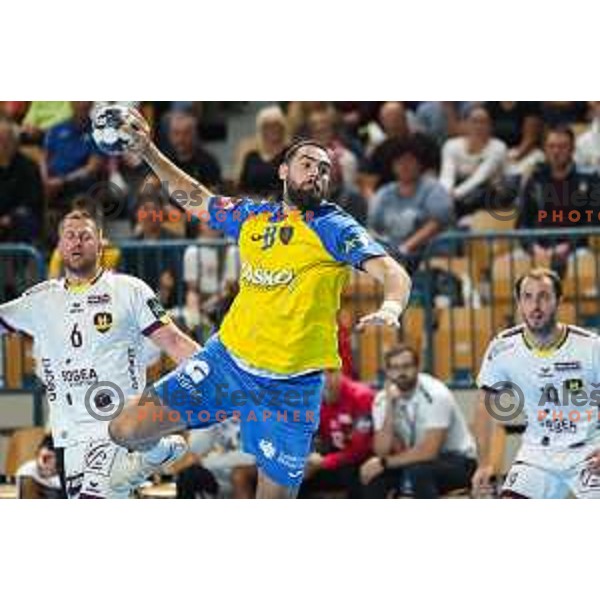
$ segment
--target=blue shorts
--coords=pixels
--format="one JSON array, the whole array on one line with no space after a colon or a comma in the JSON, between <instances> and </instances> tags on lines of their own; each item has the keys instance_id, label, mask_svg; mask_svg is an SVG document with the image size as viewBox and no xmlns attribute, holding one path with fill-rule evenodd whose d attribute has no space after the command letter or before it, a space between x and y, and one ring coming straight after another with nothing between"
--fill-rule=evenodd
<instances>
[{"instance_id":1,"label":"blue shorts","mask_svg":"<svg viewBox=\"0 0 600 600\"><path fill-rule=\"evenodd\" d=\"M233 416L240 421L242 449L255 456L259 468L276 483L289 487L297 487L301 483L307 456L310 452L313 435L318 428L323 378L323 373L317 372L300 376L278 379L259 376L240 368L217 337L213 336L201 350L155 384L154 389L164 405L179 414L179 418L191 429L208 427Z\"/></svg>"}]
</instances>

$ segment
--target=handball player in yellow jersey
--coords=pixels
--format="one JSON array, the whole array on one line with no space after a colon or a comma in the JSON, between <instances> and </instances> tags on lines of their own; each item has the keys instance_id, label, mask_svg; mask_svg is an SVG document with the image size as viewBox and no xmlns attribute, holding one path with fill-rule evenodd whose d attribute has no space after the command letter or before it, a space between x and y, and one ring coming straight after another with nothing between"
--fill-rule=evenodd
<instances>
[{"instance_id":1,"label":"handball player in yellow jersey","mask_svg":"<svg viewBox=\"0 0 600 600\"><path fill-rule=\"evenodd\" d=\"M132 451L147 448L163 436L185 429L207 427L230 416L240 420L243 449L255 456L259 472L257 497L273 498L295 497L303 476L306 461L318 423L324 370L341 366L337 348L337 317L341 293L352 267L366 271L384 286L384 302L377 312L360 318L358 329L371 325L397 326L410 296L410 279L405 270L348 214L327 200L332 166L327 150L312 140L298 141L288 149L278 170L284 193L280 202L218 197L167 160L151 141L148 124L133 109L127 116L126 129L133 139L133 150L146 161L167 188L172 202L208 221L210 225L238 242L241 260L240 291L218 333L209 340L203 349L154 385L150 397L134 398L108 428L114 441Z\"/></svg>"}]
</instances>

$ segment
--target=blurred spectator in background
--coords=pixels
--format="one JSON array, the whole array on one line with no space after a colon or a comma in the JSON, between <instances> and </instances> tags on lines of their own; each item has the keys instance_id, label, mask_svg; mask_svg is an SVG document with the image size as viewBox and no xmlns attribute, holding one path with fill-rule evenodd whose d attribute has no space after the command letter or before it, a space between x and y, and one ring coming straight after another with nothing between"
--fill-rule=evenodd
<instances>
[{"instance_id":1,"label":"blurred spectator in background","mask_svg":"<svg viewBox=\"0 0 600 600\"><path fill-rule=\"evenodd\" d=\"M416 130L418 126L415 115L412 111L408 110L403 102L393 101L389 101L381 104L377 115L377 119L372 120L368 125L368 137L366 150L368 154L372 154L375 149L387 140L407 137Z\"/></svg>"},{"instance_id":2,"label":"blurred spectator in background","mask_svg":"<svg viewBox=\"0 0 600 600\"><path fill-rule=\"evenodd\" d=\"M486 102L485 106L492 120L493 128L493 135L505 143L508 149L507 160L507 174L519 176L530 172L534 165L542 161L544 157L541 147L543 123L541 117L541 107L539 102L494 101L496 102Z\"/></svg>"},{"instance_id":3,"label":"blurred spectator in background","mask_svg":"<svg viewBox=\"0 0 600 600\"><path fill-rule=\"evenodd\" d=\"M454 203L454 211L457 218L470 214L481 208L485 208L491 197L502 185L507 152L506 144L498 139L492 137L492 123L488 112L484 107L476 106L470 110L465 126L466 135L450 139L443 145L440 181L450 194Z\"/></svg>"},{"instance_id":4,"label":"blurred spectator in background","mask_svg":"<svg viewBox=\"0 0 600 600\"><path fill-rule=\"evenodd\" d=\"M238 247L234 244L227 245L211 244L212 240L222 239L222 233L209 227L205 221L201 220L196 244L187 247L183 256L183 276L186 286L186 299L184 311L180 316L184 321L185 328L194 333L196 339L203 341L217 328L224 316L223 310L228 310L230 303L230 295L233 286L237 285L240 266ZM202 332L195 331L199 327L204 327Z\"/></svg>"},{"instance_id":5,"label":"blurred spectator in background","mask_svg":"<svg viewBox=\"0 0 600 600\"><path fill-rule=\"evenodd\" d=\"M592 120L588 129L577 137L576 144L575 160L577 167L583 171L595 172L600 174L600 101L591 101L590 105Z\"/></svg>"},{"instance_id":6,"label":"blurred spectator in background","mask_svg":"<svg viewBox=\"0 0 600 600\"><path fill-rule=\"evenodd\" d=\"M462 101L427 101L419 104L416 111L417 120L420 128L435 141L438 145L442 145L447 139L461 135L463 132L463 120L474 103Z\"/></svg>"},{"instance_id":7,"label":"blurred spectator in background","mask_svg":"<svg viewBox=\"0 0 600 600\"><path fill-rule=\"evenodd\" d=\"M158 242L171 241L181 239L163 225L167 214L161 198L156 192L142 191L139 196L136 213L138 224L134 239L143 242L142 246L134 249L129 249L123 256L123 270L142 279L156 292L162 304L167 308L172 308L178 299L181 303L184 297L178 298L176 292L176 283L181 280L182 250L166 247Z\"/></svg>"},{"instance_id":8,"label":"blurred spectator in background","mask_svg":"<svg viewBox=\"0 0 600 600\"><path fill-rule=\"evenodd\" d=\"M278 175L279 159L289 142L286 120L282 110L277 106L262 108L258 113L256 119L256 136L250 140L244 140L238 145L237 154L237 165L235 169L237 185L240 194L251 195L263 198L277 195L281 187L281 183Z\"/></svg>"},{"instance_id":9,"label":"blurred spectator in background","mask_svg":"<svg viewBox=\"0 0 600 600\"><path fill-rule=\"evenodd\" d=\"M46 435L41 442L37 450L37 455L35 459L27 462L20 466L16 473L17 493L19 499L53 499L66 498L63 491L58 471L56 455L51 435Z\"/></svg>"},{"instance_id":10,"label":"blurred spectator in background","mask_svg":"<svg viewBox=\"0 0 600 600\"><path fill-rule=\"evenodd\" d=\"M328 149L332 163L331 182L334 187L355 188L358 168L358 162L356 156L346 147L338 134L336 127L337 116L333 107L329 106L324 109L315 110L308 116L308 136Z\"/></svg>"},{"instance_id":11,"label":"blurred spectator in background","mask_svg":"<svg viewBox=\"0 0 600 600\"><path fill-rule=\"evenodd\" d=\"M345 187L342 182L334 182L330 188L330 201L335 203L347 212L363 226L367 225L368 206L367 201L358 189L351 187Z\"/></svg>"},{"instance_id":12,"label":"blurred spectator in background","mask_svg":"<svg viewBox=\"0 0 600 600\"><path fill-rule=\"evenodd\" d=\"M240 423L233 419L228 419L206 429L197 429L189 432L188 439L190 450L187 461L177 464L177 498L193 499L198 498L230 497L236 499L254 499L257 476L255 457L242 451L240 439Z\"/></svg>"},{"instance_id":13,"label":"blurred spectator in background","mask_svg":"<svg viewBox=\"0 0 600 600\"><path fill-rule=\"evenodd\" d=\"M520 208L517 227L525 229L584 227L597 223L595 217L597 210L593 210L594 220L588 222L586 211L595 207L600 193L600 182L597 175L580 171L574 162L574 133L567 127L559 126L551 129L547 132L544 145L545 162L537 166L525 184L520 195ZM524 247L534 257L536 264L549 265L560 274L564 273L568 256L577 247L586 247L585 238L574 241L567 236L538 238L533 242L525 240Z\"/></svg>"},{"instance_id":14,"label":"blurred spectator in background","mask_svg":"<svg viewBox=\"0 0 600 600\"><path fill-rule=\"evenodd\" d=\"M203 148L198 138L198 122L196 117L190 114L182 112L173 112L168 116L167 135L169 147L166 151L167 155L178 167L197 180L210 187L220 186L222 180L220 165L214 156Z\"/></svg>"},{"instance_id":15,"label":"blurred spectator in background","mask_svg":"<svg viewBox=\"0 0 600 600\"><path fill-rule=\"evenodd\" d=\"M32 101L27 103L26 111L21 121L21 139L23 143L41 145L43 142L47 131L53 127L70 119L73 115L72 103L69 101Z\"/></svg>"},{"instance_id":16,"label":"blurred spectator in background","mask_svg":"<svg viewBox=\"0 0 600 600\"><path fill-rule=\"evenodd\" d=\"M381 107L379 113L379 120L381 124L380 135L371 136L371 145L368 151L367 172L375 178L368 184L373 190L377 187L394 181L395 177L392 166L393 158L397 144L409 138L418 139L422 145L421 162L425 170L436 169L439 163L439 152L432 139L424 134L416 132L416 124L410 124L404 104L400 102L386 102Z\"/></svg>"},{"instance_id":17,"label":"blurred spectator in background","mask_svg":"<svg viewBox=\"0 0 600 600\"><path fill-rule=\"evenodd\" d=\"M199 292L195 290L188 290L185 295L184 302L182 305L173 307L168 311L170 316L174 321L184 332L197 341L202 344L214 333L215 329L214 325L210 318L204 311Z\"/></svg>"},{"instance_id":18,"label":"blurred spectator in background","mask_svg":"<svg viewBox=\"0 0 600 600\"><path fill-rule=\"evenodd\" d=\"M51 128L46 135L42 165L42 172L48 200L48 209L51 216L50 231L55 231L54 222L69 210L73 198L79 194L88 192L92 186L100 181L103 167L103 161L95 147L91 135L91 125L90 116L91 102L71 101L73 114L72 118Z\"/></svg>"},{"instance_id":19,"label":"blurred spectator in background","mask_svg":"<svg viewBox=\"0 0 600 600\"><path fill-rule=\"evenodd\" d=\"M360 469L365 498L385 498L391 492L410 497L421 498L435 498L452 490L467 487L476 468L476 445L452 393L442 382L427 374L419 372L418 354L409 346L401 344L385 353L386 378L385 387L376 397L373 404L374 450L376 455L365 462Z\"/></svg>"},{"instance_id":20,"label":"blurred spectator in background","mask_svg":"<svg viewBox=\"0 0 600 600\"><path fill-rule=\"evenodd\" d=\"M316 442L318 451L310 454L307 461L305 476L298 497L308 497L316 493L335 491L345 492L350 498L360 498L360 485L358 471L361 464L371 454L372 436L371 414L374 393L367 385L354 381L337 371L326 371L319 425Z\"/></svg>"},{"instance_id":21,"label":"blurred spectator in background","mask_svg":"<svg viewBox=\"0 0 600 600\"><path fill-rule=\"evenodd\" d=\"M0 116L5 117L14 122L20 124L24 117L28 109L30 102L28 101L0 101Z\"/></svg>"},{"instance_id":22,"label":"blurred spectator in background","mask_svg":"<svg viewBox=\"0 0 600 600\"><path fill-rule=\"evenodd\" d=\"M220 291L227 282L237 281L239 272L239 262L237 249L235 245L224 246L219 244L211 244L211 241L223 239L222 232L210 228L206 222L202 219L199 228L197 243L187 247L184 254L183 274L187 289L199 292L202 301L206 301L212 296Z\"/></svg>"},{"instance_id":23,"label":"blurred spectator in background","mask_svg":"<svg viewBox=\"0 0 600 600\"><path fill-rule=\"evenodd\" d=\"M36 243L42 225L44 204L42 180L37 164L19 152L18 127L12 122L5 118L0 118L0 242L21 242Z\"/></svg>"},{"instance_id":24,"label":"blurred spectator in background","mask_svg":"<svg viewBox=\"0 0 600 600\"><path fill-rule=\"evenodd\" d=\"M397 142L392 154L392 167L397 180L381 187L370 202L368 225L378 238L389 246L393 255L398 256L410 271L416 270L424 248L436 235L450 224L452 219L452 202L445 188L433 177L423 173L421 146L415 139Z\"/></svg>"},{"instance_id":25,"label":"blurred spectator in background","mask_svg":"<svg viewBox=\"0 0 600 600\"><path fill-rule=\"evenodd\" d=\"M291 138L306 137L309 135L309 131L308 122L310 114L316 111L328 110L331 106L331 102L321 101L292 101L286 104L285 110L287 118L288 130Z\"/></svg>"},{"instance_id":26,"label":"blurred spectator in background","mask_svg":"<svg viewBox=\"0 0 600 600\"><path fill-rule=\"evenodd\" d=\"M332 103L338 113L340 121L339 125L341 134L345 142L351 150L360 158L362 158L365 150L364 143L368 138L370 124L377 119L378 112L382 102L378 101L364 101L360 102L352 101L338 101Z\"/></svg>"},{"instance_id":27,"label":"blurred spectator in background","mask_svg":"<svg viewBox=\"0 0 600 600\"><path fill-rule=\"evenodd\" d=\"M587 117L588 108L586 102L578 101L545 101L541 103L541 116L543 121L547 126L552 128L560 125L567 126L580 122L584 122Z\"/></svg>"}]
</instances>

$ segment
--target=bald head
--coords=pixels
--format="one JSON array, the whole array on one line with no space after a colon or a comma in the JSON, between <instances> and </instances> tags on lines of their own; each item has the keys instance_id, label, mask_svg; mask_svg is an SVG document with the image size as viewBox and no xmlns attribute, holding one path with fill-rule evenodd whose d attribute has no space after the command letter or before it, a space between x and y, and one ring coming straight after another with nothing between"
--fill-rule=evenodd
<instances>
[{"instance_id":1,"label":"bald head","mask_svg":"<svg viewBox=\"0 0 600 600\"><path fill-rule=\"evenodd\" d=\"M195 150L197 139L197 119L192 115L185 113L173 113L169 119L168 136L169 142L180 159L185 160L192 158Z\"/></svg>"},{"instance_id":2,"label":"bald head","mask_svg":"<svg viewBox=\"0 0 600 600\"><path fill-rule=\"evenodd\" d=\"M402 137L408 135L409 131L405 108L403 103L394 101L395 102L387 102L382 105L379 112L379 117L382 127L387 135L390 137Z\"/></svg>"}]
</instances>

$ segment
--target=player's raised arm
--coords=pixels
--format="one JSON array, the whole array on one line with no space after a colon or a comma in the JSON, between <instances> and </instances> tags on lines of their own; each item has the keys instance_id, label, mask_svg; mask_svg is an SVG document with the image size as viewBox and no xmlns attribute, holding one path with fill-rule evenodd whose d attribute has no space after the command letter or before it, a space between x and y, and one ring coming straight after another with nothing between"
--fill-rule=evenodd
<instances>
[{"instance_id":1,"label":"player's raised arm","mask_svg":"<svg viewBox=\"0 0 600 600\"><path fill-rule=\"evenodd\" d=\"M405 269L389 256L379 256L366 260L363 264L363 269L381 283L384 289L384 297L383 302L379 310L361 318L357 325L358 331L371 324L383 324L398 327L400 317L408 304L411 288L411 280Z\"/></svg>"},{"instance_id":2,"label":"player's raised arm","mask_svg":"<svg viewBox=\"0 0 600 600\"><path fill-rule=\"evenodd\" d=\"M157 176L167 192L172 202L183 210L188 212L197 210L214 194L206 187L180 169L166 157L162 153L152 141L150 127L140 113L134 109L129 109L124 128L133 140L131 151L140 156L149 166Z\"/></svg>"}]
</instances>

